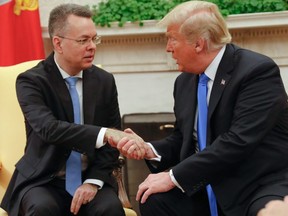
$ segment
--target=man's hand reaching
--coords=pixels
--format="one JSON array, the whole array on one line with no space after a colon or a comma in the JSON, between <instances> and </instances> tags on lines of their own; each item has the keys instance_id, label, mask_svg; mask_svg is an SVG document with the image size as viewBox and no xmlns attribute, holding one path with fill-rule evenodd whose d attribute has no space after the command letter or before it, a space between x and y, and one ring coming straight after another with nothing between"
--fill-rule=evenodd
<instances>
[{"instance_id":1,"label":"man's hand reaching","mask_svg":"<svg viewBox=\"0 0 288 216\"><path fill-rule=\"evenodd\" d=\"M126 158L131 158L139 160L142 159L147 158L147 152L151 152L149 151L150 147L144 142L144 140L130 129L126 129L124 132L119 130L107 129L105 136L106 137L108 138L108 141L111 146L117 148L123 156L128 157Z\"/></svg>"}]
</instances>

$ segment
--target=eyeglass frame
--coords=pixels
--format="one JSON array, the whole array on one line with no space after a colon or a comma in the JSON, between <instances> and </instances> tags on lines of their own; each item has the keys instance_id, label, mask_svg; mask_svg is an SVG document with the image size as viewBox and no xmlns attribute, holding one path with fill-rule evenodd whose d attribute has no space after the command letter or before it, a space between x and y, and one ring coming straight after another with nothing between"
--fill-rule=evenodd
<instances>
[{"instance_id":1,"label":"eyeglass frame","mask_svg":"<svg viewBox=\"0 0 288 216\"><path fill-rule=\"evenodd\" d=\"M81 45L86 45L86 46L90 44L92 40L92 42L96 45L99 45L101 42L101 36L97 35L95 37L82 39L75 39L67 37L62 36L60 35L56 35L59 37L63 39L71 40L76 42Z\"/></svg>"}]
</instances>

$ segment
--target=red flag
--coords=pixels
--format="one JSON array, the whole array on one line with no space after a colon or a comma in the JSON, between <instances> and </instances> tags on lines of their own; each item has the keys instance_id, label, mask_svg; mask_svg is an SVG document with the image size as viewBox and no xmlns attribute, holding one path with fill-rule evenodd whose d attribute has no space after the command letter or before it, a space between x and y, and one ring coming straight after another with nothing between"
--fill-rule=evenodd
<instances>
[{"instance_id":1,"label":"red flag","mask_svg":"<svg viewBox=\"0 0 288 216\"><path fill-rule=\"evenodd\" d=\"M25 61L41 59L45 58L43 43L41 27L39 15L39 7L38 0L0 0L0 66L7 66L17 64Z\"/></svg>"}]
</instances>

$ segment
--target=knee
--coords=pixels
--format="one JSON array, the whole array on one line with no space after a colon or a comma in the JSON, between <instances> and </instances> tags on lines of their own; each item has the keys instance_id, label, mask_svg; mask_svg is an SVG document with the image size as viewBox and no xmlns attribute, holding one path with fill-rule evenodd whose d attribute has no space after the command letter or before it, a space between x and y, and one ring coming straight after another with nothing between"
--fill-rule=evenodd
<instances>
[{"instance_id":1,"label":"knee","mask_svg":"<svg viewBox=\"0 0 288 216\"><path fill-rule=\"evenodd\" d=\"M148 199L147 199L145 203L140 203L139 201L139 207L141 214L146 215L153 215L152 212L154 212L156 207L158 208L162 206L163 206L162 199L159 199L157 195L158 194L152 194L154 195L150 195Z\"/></svg>"},{"instance_id":2,"label":"knee","mask_svg":"<svg viewBox=\"0 0 288 216\"><path fill-rule=\"evenodd\" d=\"M53 205L42 204L40 205L35 206L35 215L61 215L61 212L59 206L55 205L51 204Z\"/></svg>"},{"instance_id":3,"label":"knee","mask_svg":"<svg viewBox=\"0 0 288 216\"><path fill-rule=\"evenodd\" d=\"M50 216L61 216L61 212L60 208L56 204L40 203L35 203L28 206L22 206L21 211L22 215L33 215Z\"/></svg>"},{"instance_id":4,"label":"knee","mask_svg":"<svg viewBox=\"0 0 288 216\"><path fill-rule=\"evenodd\" d=\"M105 210L106 211L102 214L104 215L107 216L105 215L110 216L125 216L125 213L122 205L115 205L111 207Z\"/></svg>"},{"instance_id":5,"label":"knee","mask_svg":"<svg viewBox=\"0 0 288 216\"><path fill-rule=\"evenodd\" d=\"M115 216L124 216L125 214L122 204L119 202L115 203L114 201L114 203L110 203L109 206L105 206L107 207L102 209L103 214L100 215Z\"/></svg>"},{"instance_id":6,"label":"knee","mask_svg":"<svg viewBox=\"0 0 288 216\"><path fill-rule=\"evenodd\" d=\"M89 206L91 207L86 210L90 213L85 215L89 215L95 215L112 216L125 216L125 213L122 205L120 201L118 202L112 202L105 204L107 203L101 203L101 205L93 206L95 207ZM92 213L93 212L95 213Z\"/></svg>"}]
</instances>

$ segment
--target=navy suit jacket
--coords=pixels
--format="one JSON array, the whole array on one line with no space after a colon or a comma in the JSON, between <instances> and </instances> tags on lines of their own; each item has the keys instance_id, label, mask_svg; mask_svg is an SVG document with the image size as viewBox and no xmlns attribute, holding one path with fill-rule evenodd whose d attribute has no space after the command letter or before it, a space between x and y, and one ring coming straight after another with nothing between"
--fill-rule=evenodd
<instances>
[{"instance_id":1,"label":"navy suit jacket","mask_svg":"<svg viewBox=\"0 0 288 216\"><path fill-rule=\"evenodd\" d=\"M151 142L162 158L156 169L150 165L151 172L162 171L172 167L174 176L187 195L191 196L200 190L204 189L207 184L211 184L217 198L218 203L225 215L230 216L244 216L250 204L258 198L269 194L282 196L288 194L287 185L280 185L288 181L288 108L287 97L278 67L270 58L254 52L240 48L232 44L228 44L215 76L209 103L208 117L207 148L201 152L195 153L196 143L193 133L197 103L197 90L198 76L191 73L181 73L174 84L174 97L175 101L174 108L176 119L174 132L163 140Z\"/></svg>"},{"instance_id":2,"label":"navy suit jacket","mask_svg":"<svg viewBox=\"0 0 288 216\"><path fill-rule=\"evenodd\" d=\"M99 132L102 127L120 128L121 122L119 110L118 106L117 91L113 75L95 66L83 71L83 103L84 125L73 124L73 107L69 91L55 63L53 54L33 68L19 75L16 82L17 97L25 119L27 142L25 148L25 154L18 162L8 188L2 201L1 206L12 216L18 215L18 210L19 204L24 193L32 187L43 184L52 180L55 176L63 167L70 154L72 149L86 155L88 159L88 167L82 176L82 180L89 179L99 179L112 186L116 186L115 180L111 174L117 163L119 152L108 144L99 149L95 149L96 141Z\"/></svg>"}]
</instances>

